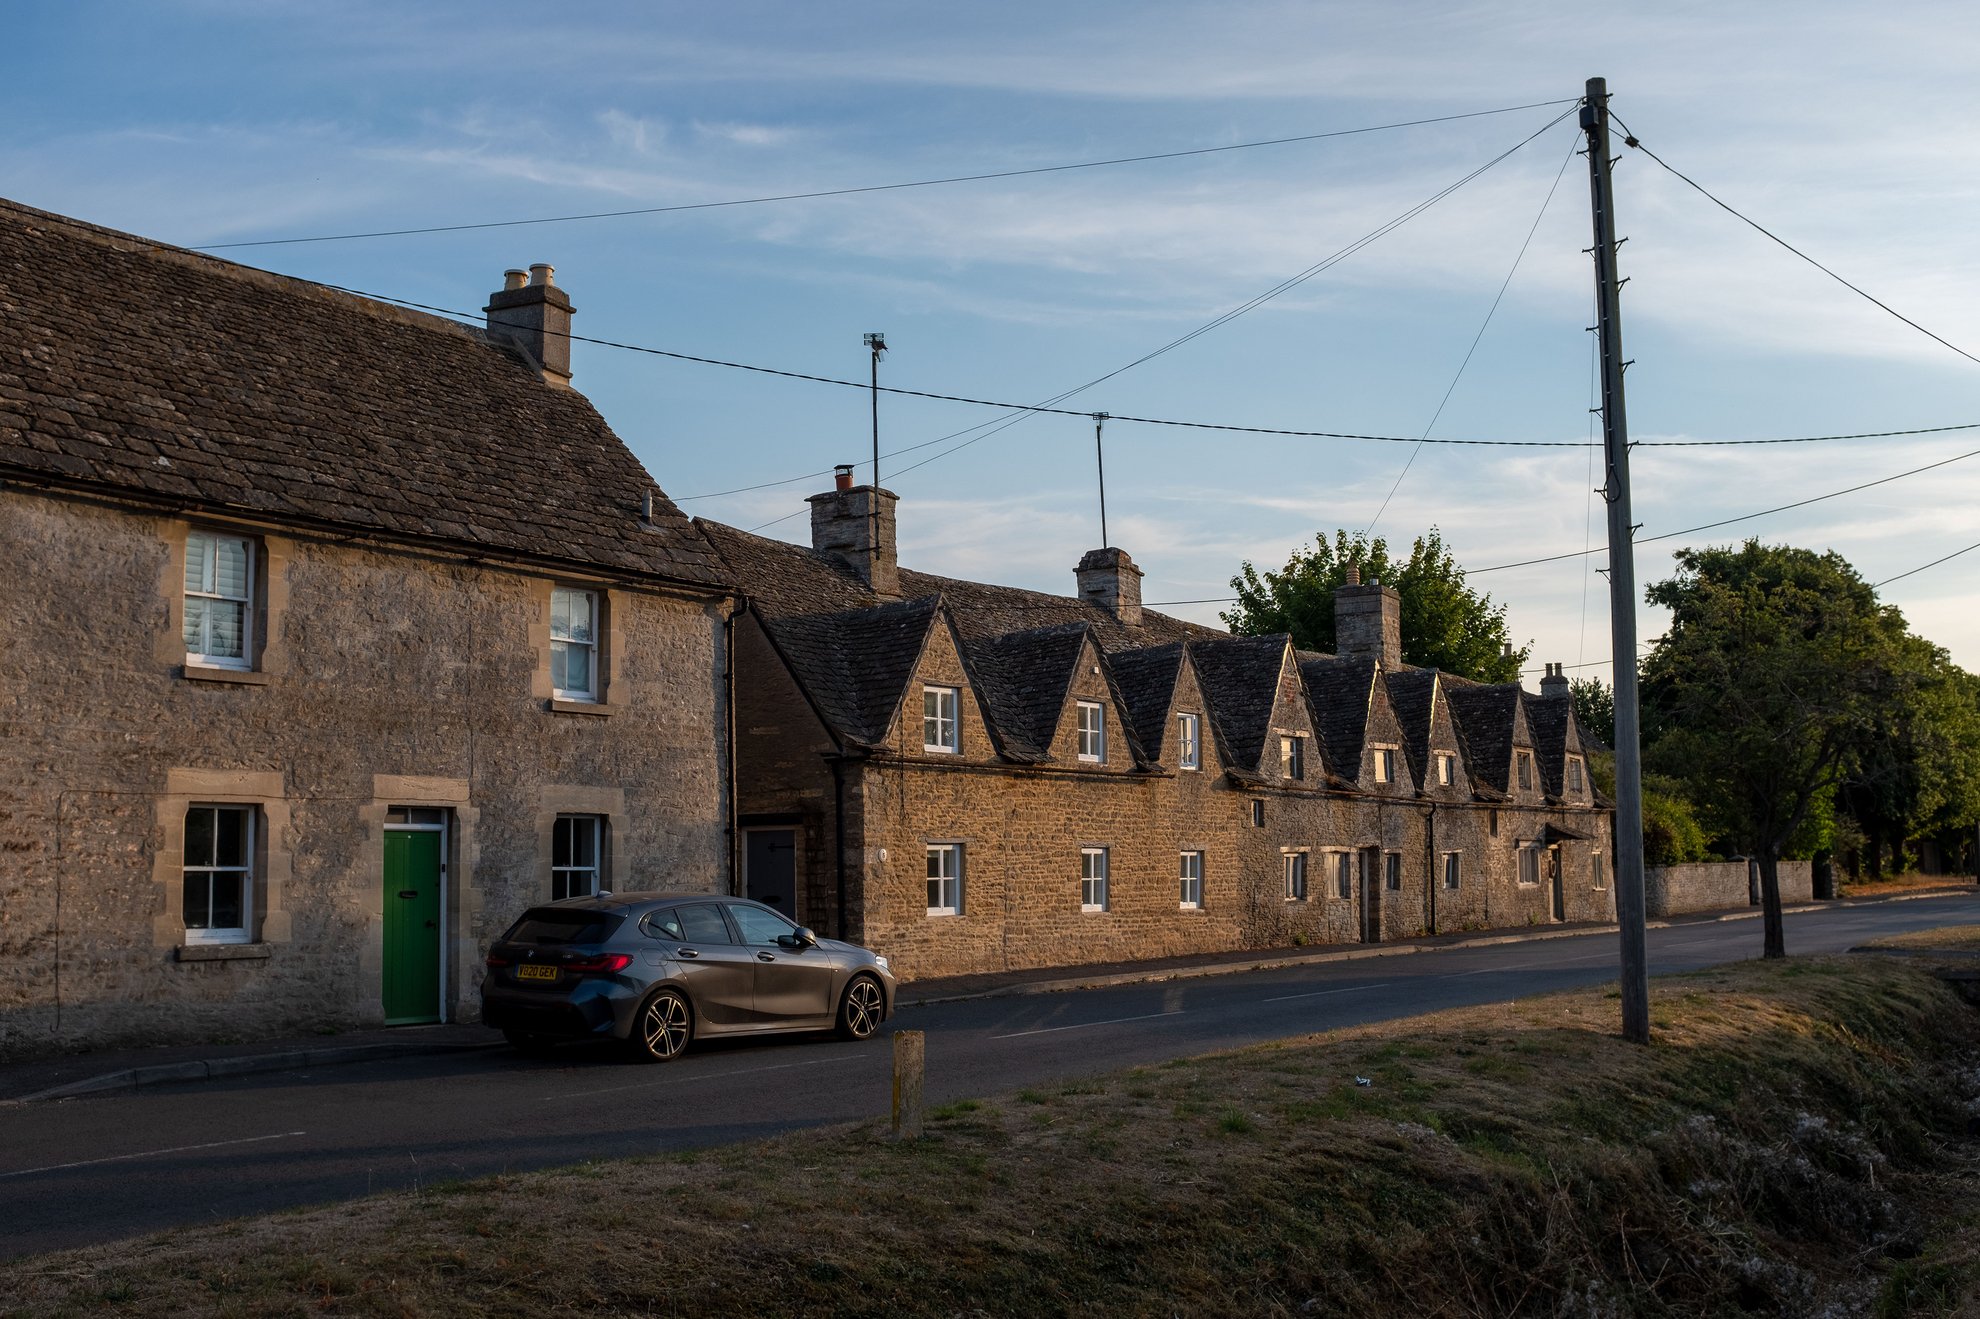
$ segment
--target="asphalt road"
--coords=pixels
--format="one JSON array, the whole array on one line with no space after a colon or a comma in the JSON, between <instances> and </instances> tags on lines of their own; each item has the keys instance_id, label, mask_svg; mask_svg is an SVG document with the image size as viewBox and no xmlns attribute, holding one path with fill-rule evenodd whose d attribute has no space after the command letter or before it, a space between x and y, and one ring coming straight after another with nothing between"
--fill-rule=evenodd
<instances>
[{"instance_id":1,"label":"asphalt road","mask_svg":"<svg viewBox=\"0 0 1980 1319\"><path fill-rule=\"evenodd\" d=\"M643 1067L589 1046L534 1060L501 1049L163 1086L108 1096L0 1109L0 1257L15 1257L153 1231L466 1177L730 1142L812 1125L882 1116L890 1101L890 1050L884 1042L789 1039L702 1047L676 1063ZM1612 979L1616 936L1594 935L1321 964L1220 977L910 1008L889 1023L927 1031L927 1098L933 1104L1302 1033L1538 994ZM1960 895L1790 914L1787 927L1791 953L1838 951L1886 933L1980 921L1980 895ZM1648 940L1653 974L1695 969L1759 955L1760 922L1745 920L1652 929Z\"/></svg>"}]
</instances>

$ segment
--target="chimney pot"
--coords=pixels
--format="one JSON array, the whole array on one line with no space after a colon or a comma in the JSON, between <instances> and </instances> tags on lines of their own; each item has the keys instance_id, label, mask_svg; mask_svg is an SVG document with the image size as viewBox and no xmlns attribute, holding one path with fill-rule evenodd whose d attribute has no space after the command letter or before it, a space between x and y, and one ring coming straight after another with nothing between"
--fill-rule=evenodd
<instances>
[{"instance_id":1,"label":"chimney pot","mask_svg":"<svg viewBox=\"0 0 1980 1319\"><path fill-rule=\"evenodd\" d=\"M553 285L554 266L544 263L533 263L529 268L529 284L535 286L549 287Z\"/></svg>"},{"instance_id":2,"label":"chimney pot","mask_svg":"<svg viewBox=\"0 0 1980 1319\"><path fill-rule=\"evenodd\" d=\"M527 281L527 272L520 268L509 268L504 275L504 291L512 291L524 287Z\"/></svg>"},{"instance_id":3,"label":"chimney pot","mask_svg":"<svg viewBox=\"0 0 1980 1319\"><path fill-rule=\"evenodd\" d=\"M840 464L835 467L835 490L842 492L851 490L853 486L853 477L854 467L850 464Z\"/></svg>"},{"instance_id":4,"label":"chimney pot","mask_svg":"<svg viewBox=\"0 0 1980 1319\"><path fill-rule=\"evenodd\" d=\"M1567 696L1571 691L1570 681L1565 677L1564 663L1550 663L1545 666L1545 675L1540 685L1542 697Z\"/></svg>"},{"instance_id":5,"label":"chimney pot","mask_svg":"<svg viewBox=\"0 0 1980 1319\"><path fill-rule=\"evenodd\" d=\"M1361 585L1361 577L1358 563L1351 562L1346 569L1346 584L1352 586Z\"/></svg>"}]
</instances>

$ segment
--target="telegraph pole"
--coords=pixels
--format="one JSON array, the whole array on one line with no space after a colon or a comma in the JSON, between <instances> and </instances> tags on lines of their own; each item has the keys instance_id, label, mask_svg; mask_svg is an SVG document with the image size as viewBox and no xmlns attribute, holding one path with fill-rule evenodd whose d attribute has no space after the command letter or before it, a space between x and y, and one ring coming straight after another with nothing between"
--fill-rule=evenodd
<instances>
[{"instance_id":1,"label":"telegraph pole","mask_svg":"<svg viewBox=\"0 0 1980 1319\"><path fill-rule=\"evenodd\" d=\"M1616 897L1621 959L1620 974L1623 1036L1631 1042L1648 1044L1650 1032L1645 937L1645 906L1636 623L1628 449L1620 316L1606 82L1600 77L1588 79L1579 121L1587 136L1593 222L1606 478L1603 494L1607 504L1617 802L1615 823Z\"/></svg>"},{"instance_id":2,"label":"telegraph pole","mask_svg":"<svg viewBox=\"0 0 1980 1319\"><path fill-rule=\"evenodd\" d=\"M887 350L883 333L873 332L864 335L863 341L870 351L871 369L872 461L872 482L877 491L880 485L878 464L880 456L879 445L878 400L877 369L878 363Z\"/></svg>"}]
</instances>

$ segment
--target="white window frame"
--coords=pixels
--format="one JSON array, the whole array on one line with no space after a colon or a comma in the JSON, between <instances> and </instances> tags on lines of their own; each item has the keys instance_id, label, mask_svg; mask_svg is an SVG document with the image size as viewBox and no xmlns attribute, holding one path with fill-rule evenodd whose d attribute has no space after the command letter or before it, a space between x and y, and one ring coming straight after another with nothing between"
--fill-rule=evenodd
<instances>
[{"instance_id":1,"label":"white window frame","mask_svg":"<svg viewBox=\"0 0 1980 1319\"><path fill-rule=\"evenodd\" d=\"M1454 783L1455 777L1455 755L1451 752L1440 751L1435 754L1437 773L1437 781L1440 786L1448 786Z\"/></svg>"},{"instance_id":2,"label":"white window frame","mask_svg":"<svg viewBox=\"0 0 1980 1319\"><path fill-rule=\"evenodd\" d=\"M602 648L599 641L602 628L602 592L580 587L553 585L551 595L550 647L553 696L559 700L595 703L600 700ZM587 602L590 617L589 638L572 636L567 624L564 637L558 634L557 603L559 596L582 597ZM560 686L556 683L557 663L560 652L565 656L565 677L569 672L568 657L574 647L582 649L587 654L590 685L584 688Z\"/></svg>"},{"instance_id":3,"label":"white window frame","mask_svg":"<svg viewBox=\"0 0 1980 1319\"><path fill-rule=\"evenodd\" d=\"M1348 901L1353 900L1356 871L1356 854L1353 850L1342 849L1328 852L1334 882L1331 889L1332 896L1339 900Z\"/></svg>"},{"instance_id":4,"label":"white window frame","mask_svg":"<svg viewBox=\"0 0 1980 1319\"><path fill-rule=\"evenodd\" d=\"M1080 700L1076 702L1077 738L1077 760L1087 763L1106 763L1106 731L1105 708L1100 702Z\"/></svg>"},{"instance_id":5,"label":"white window frame","mask_svg":"<svg viewBox=\"0 0 1980 1319\"><path fill-rule=\"evenodd\" d=\"M1383 851L1382 856L1382 885L1385 892L1400 892L1402 888L1402 853L1398 851Z\"/></svg>"},{"instance_id":6,"label":"white window frame","mask_svg":"<svg viewBox=\"0 0 1980 1319\"><path fill-rule=\"evenodd\" d=\"M200 600L240 606L241 614L241 656L207 654L206 646L186 642L186 663L206 667L250 670L254 667L255 647L255 605L259 566L256 542L250 537L207 530L195 530L188 533L185 549L185 577L190 578L195 567L194 556L196 546L201 549L199 568L201 587L196 589L182 581L182 591L186 600ZM245 562L243 595L235 596L219 592L217 580L217 551L210 555L204 551L207 546L216 546L221 542L234 542L243 546ZM210 621L202 624L200 642L211 644Z\"/></svg>"},{"instance_id":7,"label":"white window frame","mask_svg":"<svg viewBox=\"0 0 1980 1319\"><path fill-rule=\"evenodd\" d=\"M1109 910L1109 849L1104 846L1083 846L1081 850L1081 865L1080 908L1083 913L1103 913Z\"/></svg>"},{"instance_id":8,"label":"white window frame","mask_svg":"<svg viewBox=\"0 0 1980 1319\"><path fill-rule=\"evenodd\" d=\"M1462 853L1458 851L1448 851L1441 854L1441 872L1444 891L1459 891L1462 881Z\"/></svg>"},{"instance_id":9,"label":"white window frame","mask_svg":"<svg viewBox=\"0 0 1980 1319\"><path fill-rule=\"evenodd\" d=\"M1204 853L1201 849L1179 851L1179 908L1185 910L1201 910L1203 906L1203 873Z\"/></svg>"},{"instance_id":10,"label":"white window frame","mask_svg":"<svg viewBox=\"0 0 1980 1319\"><path fill-rule=\"evenodd\" d=\"M931 916L959 916L963 910L965 847L962 842L932 842L925 845L925 858L928 868L927 879L929 900L926 915Z\"/></svg>"},{"instance_id":11,"label":"white window frame","mask_svg":"<svg viewBox=\"0 0 1980 1319\"><path fill-rule=\"evenodd\" d=\"M1395 782L1395 758L1396 748L1388 746L1377 746L1373 748L1374 760L1373 765L1375 782L1379 784Z\"/></svg>"},{"instance_id":12,"label":"white window frame","mask_svg":"<svg viewBox=\"0 0 1980 1319\"><path fill-rule=\"evenodd\" d=\"M1305 737L1297 735L1281 735L1282 774L1288 780L1303 781L1305 776Z\"/></svg>"},{"instance_id":13,"label":"white window frame","mask_svg":"<svg viewBox=\"0 0 1980 1319\"><path fill-rule=\"evenodd\" d=\"M1178 767L1185 770L1199 770L1201 766L1201 724L1199 715L1192 712L1181 712L1178 717Z\"/></svg>"},{"instance_id":14,"label":"white window frame","mask_svg":"<svg viewBox=\"0 0 1980 1319\"><path fill-rule=\"evenodd\" d=\"M564 898L593 896L606 887L605 852L606 824L604 815L579 813L559 813L553 823L550 884L551 900L556 901ZM581 836L589 836L591 862L583 865L574 859L582 853L577 846ZM559 835L567 836L572 846L561 865L558 859ZM589 887L573 887L573 883L587 879Z\"/></svg>"},{"instance_id":15,"label":"white window frame","mask_svg":"<svg viewBox=\"0 0 1980 1319\"><path fill-rule=\"evenodd\" d=\"M1289 903L1304 903L1309 901L1309 851L1302 848L1282 850L1283 900Z\"/></svg>"},{"instance_id":16,"label":"white window frame","mask_svg":"<svg viewBox=\"0 0 1980 1319\"><path fill-rule=\"evenodd\" d=\"M1523 750L1515 750L1516 786L1521 790L1531 790L1534 784L1534 760L1532 752Z\"/></svg>"},{"instance_id":17,"label":"white window frame","mask_svg":"<svg viewBox=\"0 0 1980 1319\"><path fill-rule=\"evenodd\" d=\"M1582 757L1570 756L1566 760L1566 777L1568 789L1573 792L1581 792L1584 787L1585 777Z\"/></svg>"},{"instance_id":18,"label":"white window frame","mask_svg":"<svg viewBox=\"0 0 1980 1319\"><path fill-rule=\"evenodd\" d=\"M946 754L959 754L959 732L960 688L952 686L925 685L923 689L924 703L923 716L924 752Z\"/></svg>"},{"instance_id":19,"label":"white window frame","mask_svg":"<svg viewBox=\"0 0 1980 1319\"><path fill-rule=\"evenodd\" d=\"M1522 888L1538 887L1544 874L1541 864L1542 847L1537 842L1518 843L1517 852L1516 885ZM1527 876L1530 868L1532 875L1531 880Z\"/></svg>"},{"instance_id":20,"label":"white window frame","mask_svg":"<svg viewBox=\"0 0 1980 1319\"><path fill-rule=\"evenodd\" d=\"M181 908L182 938L186 944L239 944L252 942L255 923L254 899L259 819L259 809L251 804L220 802L194 802L187 806L187 822L181 826L189 833L190 815L196 811L209 811L215 814L215 847L218 839L218 815L223 812L238 812L244 816L242 837L243 863L239 865L200 864L185 854L183 834L181 852ZM194 873L205 875L238 874L241 882L241 922L240 926L195 928L184 924L185 878ZM212 902L209 888L208 907L210 916Z\"/></svg>"},{"instance_id":21,"label":"white window frame","mask_svg":"<svg viewBox=\"0 0 1980 1319\"><path fill-rule=\"evenodd\" d=\"M1595 890L1603 890L1607 889L1606 859L1605 854L1598 849L1591 853L1591 887Z\"/></svg>"}]
</instances>

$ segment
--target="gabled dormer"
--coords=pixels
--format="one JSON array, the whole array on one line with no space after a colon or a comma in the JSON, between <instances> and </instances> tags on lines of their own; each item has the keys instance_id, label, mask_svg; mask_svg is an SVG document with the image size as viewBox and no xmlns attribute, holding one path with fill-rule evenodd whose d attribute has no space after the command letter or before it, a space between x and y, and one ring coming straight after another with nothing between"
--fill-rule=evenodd
<instances>
[{"instance_id":1,"label":"gabled dormer","mask_svg":"<svg viewBox=\"0 0 1980 1319\"><path fill-rule=\"evenodd\" d=\"M1143 754L1149 763L1177 773L1198 773L1216 762L1202 690L1186 646L1180 641L1161 646L1114 652L1109 656L1112 673Z\"/></svg>"},{"instance_id":2,"label":"gabled dormer","mask_svg":"<svg viewBox=\"0 0 1980 1319\"><path fill-rule=\"evenodd\" d=\"M1542 787L1547 799L1564 805L1587 806L1597 802L1588 764L1588 756L1574 712L1570 688L1557 666L1551 665L1540 696L1524 695L1522 701L1534 739Z\"/></svg>"},{"instance_id":3,"label":"gabled dormer","mask_svg":"<svg viewBox=\"0 0 1980 1319\"><path fill-rule=\"evenodd\" d=\"M968 643L963 652L1007 759L1112 770L1135 769L1141 761L1133 725L1124 717L1125 705L1114 686L1107 661L1085 623L1075 623L1015 632Z\"/></svg>"},{"instance_id":4,"label":"gabled dormer","mask_svg":"<svg viewBox=\"0 0 1980 1319\"><path fill-rule=\"evenodd\" d=\"M871 750L892 749L908 682L917 667L941 607L938 596L828 614L786 616L762 619L774 646L842 747Z\"/></svg>"},{"instance_id":5,"label":"gabled dormer","mask_svg":"<svg viewBox=\"0 0 1980 1319\"><path fill-rule=\"evenodd\" d=\"M1453 681L1444 687L1474 796L1486 800L1541 800L1531 734L1521 706L1518 684L1478 684ZM1529 760L1528 777L1533 786L1522 795L1519 790L1515 750L1522 747Z\"/></svg>"},{"instance_id":6,"label":"gabled dormer","mask_svg":"<svg viewBox=\"0 0 1980 1319\"><path fill-rule=\"evenodd\" d=\"M1387 796L1414 796L1419 785L1405 748L1405 731L1382 674L1377 674L1372 681L1368 698L1363 751L1355 783L1365 791Z\"/></svg>"},{"instance_id":7,"label":"gabled dormer","mask_svg":"<svg viewBox=\"0 0 1980 1319\"><path fill-rule=\"evenodd\" d=\"M1087 629L1082 639L1066 682L1059 717L1048 747L1052 762L1100 771L1121 772L1138 769L1141 758L1139 743L1132 723L1126 716L1126 706L1111 677L1107 659Z\"/></svg>"},{"instance_id":8,"label":"gabled dormer","mask_svg":"<svg viewBox=\"0 0 1980 1319\"><path fill-rule=\"evenodd\" d=\"M1282 784L1298 781L1314 784L1324 781L1325 765L1307 705L1304 688L1288 636L1279 635L1193 641L1187 644L1226 771L1249 781ZM1301 778L1295 781L1288 772L1288 755L1298 755ZM1296 746L1288 747L1288 739L1298 739Z\"/></svg>"},{"instance_id":9,"label":"gabled dormer","mask_svg":"<svg viewBox=\"0 0 1980 1319\"><path fill-rule=\"evenodd\" d=\"M999 758L997 731L987 713L964 656L962 642L946 606L935 610L895 712L890 742L900 754L931 759L984 762Z\"/></svg>"}]
</instances>

